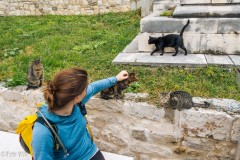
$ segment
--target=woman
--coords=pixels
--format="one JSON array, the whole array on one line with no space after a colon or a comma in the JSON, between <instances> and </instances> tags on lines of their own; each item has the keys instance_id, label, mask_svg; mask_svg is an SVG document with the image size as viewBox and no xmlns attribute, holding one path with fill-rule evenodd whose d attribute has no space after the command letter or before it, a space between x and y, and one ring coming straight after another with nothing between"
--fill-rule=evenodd
<instances>
[{"instance_id":1,"label":"woman","mask_svg":"<svg viewBox=\"0 0 240 160\"><path fill-rule=\"evenodd\" d=\"M46 103L40 107L40 111L45 117L56 125L58 135L67 151L67 155L64 153L63 148L59 150L56 150L54 144L54 138L49 128L37 122L36 121L33 130L32 146L35 160L50 160L54 159L61 160L105 160L102 154L95 144L91 139L89 134L86 128L86 121L84 117L80 112L80 108L75 105L80 102L84 104L95 94L100 91L114 85L118 82L128 78L128 73L124 70L119 73L116 77L112 77L105 79L101 80L88 84L88 76L86 71L82 69L76 68L72 68L64 70L59 73L54 77L53 81L50 81L45 85L43 90Z\"/></svg>"}]
</instances>

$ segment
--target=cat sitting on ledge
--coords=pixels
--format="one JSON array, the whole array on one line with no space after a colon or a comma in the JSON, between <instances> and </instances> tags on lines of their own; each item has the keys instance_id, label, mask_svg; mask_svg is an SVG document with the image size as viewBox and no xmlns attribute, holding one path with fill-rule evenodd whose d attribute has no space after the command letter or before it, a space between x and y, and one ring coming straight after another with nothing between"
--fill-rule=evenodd
<instances>
[{"instance_id":1,"label":"cat sitting on ledge","mask_svg":"<svg viewBox=\"0 0 240 160\"><path fill-rule=\"evenodd\" d=\"M42 86L43 76L43 65L40 59L34 61L32 61L31 65L28 70L27 79L28 82L26 90L30 89L34 89L38 88Z\"/></svg>"},{"instance_id":2,"label":"cat sitting on ledge","mask_svg":"<svg viewBox=\"0 0 240 160\"><path fill-rule=\"evenodd\" d=\"M134 69L130 74L129 72L129 77L126 79L122 81L117 82L117 84L115 84L115 85L100 92L100 98L107 100L110 99L123 99L124 96L123 93L122 93L124 89L127 89L132 82L138 81L138 77L137 79Z\"/></svg>"},{"instance_id":3,"label":"cat sitting on ledge","mask_svg":"<svg viewBox=\"0 0 240 160\"><path fill-rule=\"evenodd\" d=\"M161 106L173 109L178 109L180 111L184 109L189 109L193 107L207 108L210 107L210 103L205 101L204 100L204 104L196 103L193 102L192 97L190 94L184 91L173 91L175 92L163 93L159 93L160 101Z\"/></svg>"}]
</instances>

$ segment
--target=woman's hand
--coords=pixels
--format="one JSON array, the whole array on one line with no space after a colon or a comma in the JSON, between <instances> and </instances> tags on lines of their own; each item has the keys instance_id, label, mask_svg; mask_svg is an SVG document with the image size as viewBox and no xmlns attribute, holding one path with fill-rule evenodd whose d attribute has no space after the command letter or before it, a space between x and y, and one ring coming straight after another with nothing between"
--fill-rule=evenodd
<instances>
[{"instance_id":1,"label":"woman's hand","mask_svg":"<svg viewBox=\"0 0 240 160\"><path fill-rule=\"evenodd\" d=\"M117 80L117 81L121 81L128 78L128 72L125 70L123 70L116 76Z\"/></svg>"}]
</instances>

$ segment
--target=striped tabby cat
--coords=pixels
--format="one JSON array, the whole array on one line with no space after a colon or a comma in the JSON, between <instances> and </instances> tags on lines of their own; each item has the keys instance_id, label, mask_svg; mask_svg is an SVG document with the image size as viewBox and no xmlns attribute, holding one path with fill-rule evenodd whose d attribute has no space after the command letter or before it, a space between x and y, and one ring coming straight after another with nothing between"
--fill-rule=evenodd
<instances>
[{"instance_id":1,"label":"striped tabby cat","mask_svg":"<svg viewBox=\"0 0 240 160\"><path fill-rule=\"evenodd\" d=\"M192 99L192 96L188 93L184 91L173 91L175 92L165 93L160 93L160 101L161 105L169 107L173 109L178 109L180 111L184 109L189 109L193 107L197 107L206 108L210 107L210 103L205 101L204 100L204 104L194 103Z\"/></svg>"},{"instance_id":2,"label":"striped tabby cat","mask_svg":"<svg viewBox=\"0 0 240 160\"><path fill-rule=\"evenodd\" d=\"M126 90L132 82L138 81L138 78L136 76L135 71L131 71L133 72L129 73L129 77L126 79L122 81L116 82L118 83L113 86L109 88L105 89L100 92L100 98L107 100L110 99L123 99L124 96L122 92L125 88Z\"/></svg>"},{"instance_id":3,"label":"striped tabby cat","mask_svg":"<svg viewBox=\"0 0 240 160\"><path fill-rule=\"evenodd\" d=\"M27 81L28 79L28 84L26 90L30 89L34 89L42 86L43 76L43 70L44 68L42 63L40 59L34 61L32 61L31 65L28 70Z\"/></svg>"}]
</instances>

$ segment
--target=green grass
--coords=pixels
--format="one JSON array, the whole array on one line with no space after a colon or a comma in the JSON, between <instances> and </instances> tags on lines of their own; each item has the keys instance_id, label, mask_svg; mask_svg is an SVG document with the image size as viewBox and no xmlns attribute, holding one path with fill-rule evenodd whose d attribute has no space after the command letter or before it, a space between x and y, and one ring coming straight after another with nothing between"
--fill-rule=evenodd
<instances>
[{"instance_id":1,"label":"green grass","mask_svg":"<svg viewBox=\"0 0 240 160\"><path fill-rule=\"evenodd\" d=\"M173 11L172 10L170 11L164 11L164 12L159 15L161 16L168 16L168 17L173 15Z\"/></svg>"},{"instance_id":2,"label":"green grass","mask_svg":"<svg viewBox=\"0 0 240 160\"><path fill-rule=\"evenodd\" d=\"M150 95L148 101L157 104L158 102L158 92L165 92L177 90L184 90L191 93L194 96L222 98L232 98L240 101L240 93L235 81L236 71L233 67L232 72L228 72L222 67L211 66L203 68L198 68L193 70L174 67L153 67L133 66L127 65L123 66L119 65L115 66L111 63L118 53L122 51L127 44L129 44L139 31L140 16L138 12L129 12L127 13L114 13L92 16L44 16L34 17L30 16L24 17L0 17L0 81L7 82L8 86L24 85L27 84L26 79L28 67L31 61L41 57L43 62L45 71L45 80L51 79L55 73L63 69L75 66L79 66L86 69L90 76L91 81L93 81L115 75L123 69L130 71L135 69L140 80L129 88L128 91L139 92L146 92Z\"/></svg>"}]
</instances>

